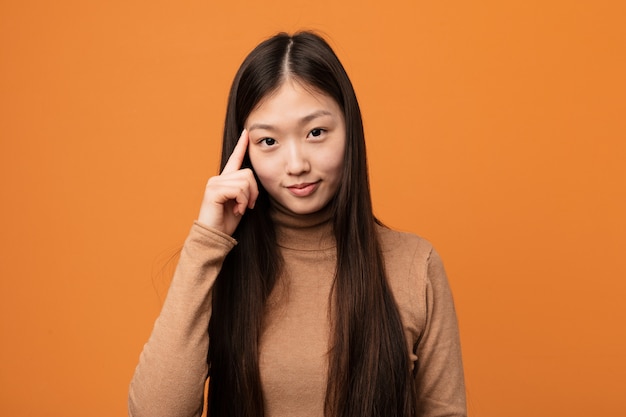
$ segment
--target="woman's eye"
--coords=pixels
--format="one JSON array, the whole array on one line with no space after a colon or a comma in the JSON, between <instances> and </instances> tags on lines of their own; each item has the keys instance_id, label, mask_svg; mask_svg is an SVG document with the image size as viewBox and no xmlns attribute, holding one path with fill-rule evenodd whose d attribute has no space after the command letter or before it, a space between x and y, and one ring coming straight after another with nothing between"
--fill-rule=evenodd
<instances>
[{"instance_id":1,"label":"woman's eye","mask_svg":"<svg viewBox=\"0 0 626 417\"><path fill-rule=\"evenodd\" d=\"M313 137L317 137L321 136L324 132L324 129L318 128L317 128L310 131L309 135Z\"/></svg>"},{"instance_id":2,"label":"woman's eye","mask_svg":"<svg viewBox=\"0 0 626 417\"><path fill-rule=\"evenodd\" d=\"M272 146L276 144L276 140L272 138L264 138L260 140L259 143L265 144L267 146Z\"/></svg>"}]
</instances>

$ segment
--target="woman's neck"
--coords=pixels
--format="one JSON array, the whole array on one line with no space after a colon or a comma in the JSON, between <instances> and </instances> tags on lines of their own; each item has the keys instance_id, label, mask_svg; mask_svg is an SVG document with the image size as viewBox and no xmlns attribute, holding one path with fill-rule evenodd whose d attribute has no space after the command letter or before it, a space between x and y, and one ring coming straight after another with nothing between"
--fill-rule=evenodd
<instances>
[{"instance_id":1,"label":"woman's neck","mask_svg":"<svg viewBox=\"0 0 626 417\"><path fill-rule=\"evenodd\" d=\"M277 204L272 204L270 210L270 214L276 229L277 242L280 247L298 250L324 250L336 247L332 224L332 210L330 205L319 211L309 214L296 214Z\"/></svg>"}]
</instances>

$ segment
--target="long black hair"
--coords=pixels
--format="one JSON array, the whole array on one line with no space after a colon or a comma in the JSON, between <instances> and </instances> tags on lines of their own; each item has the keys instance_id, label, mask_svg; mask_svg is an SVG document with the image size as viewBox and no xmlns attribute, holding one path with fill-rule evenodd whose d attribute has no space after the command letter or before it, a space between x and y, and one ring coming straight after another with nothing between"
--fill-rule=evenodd
<instances>
[{"instance_id":1,"label":"long black hair","mask_svg":"<svg viewBox=\"0 0 626 417\"><path fill-rule=\"evenodd\" d=\"M281 33L261 43L247 56L236 75L229 94L224 132L221 164L222 169L232 152L248 116L262 98L274 91L288 78L293 78L333 98L343 111L346 127L346 142L341 183L331 205L334 233L337 245L337 264L331 299L332 334L330 344L325 412L327 417L412 417L416 415L416 397L400 315L387 281L371 203L362 119L355 93L345 70L330 46L319 36L309 31L291 35ZM264 408L259 369L259 345L266 301L280 273L282 260L277 245L273 222L269 214L270 199L260 184L260 194L254 210L247 211L233 235L239 243L227 256L212 292L212 315L209 326L210 345L208 358L210 369L209 396L209 414L213 417L231 416L242 417L263 416ZM244 160L244 166L250 166L249 160Z\"/></svg>"}]
</instances>

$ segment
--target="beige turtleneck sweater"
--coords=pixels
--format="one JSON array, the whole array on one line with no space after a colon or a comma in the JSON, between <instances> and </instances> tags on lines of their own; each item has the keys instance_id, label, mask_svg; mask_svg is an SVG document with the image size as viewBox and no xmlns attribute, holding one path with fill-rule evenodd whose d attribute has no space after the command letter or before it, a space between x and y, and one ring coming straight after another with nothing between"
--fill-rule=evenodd
<instances>
[{"instance_id":1,"label":"beige turtleneck sweater","mask_svg":"<svg viewBox=\"0 0 626 417\"><path fill-rule=\"evenodd\" d=\"M278 242L284 261L284 269L268 302L264 331L260 343L260 370L267 417L322 417L326 389L328 344L330 327L328 302L336 261L335 244L328 215L324 213L295 217L277 211L273 216L276 224ZM160 315L156 321L152 334L141 355L129 390L129 417L198 417L202 414L204 385L208 374L206 361L209 343L207 330L211 312L211 289L225 257L237 242L233 238L195 222L181 252L181 257ZM420 410L423 416L465 416L465 391L457 322L451 294L440 258L429 243L416 236L378 227L389 282L400 311L411 361L417 367L416 382Z\"/></svg>"}]
</instances>

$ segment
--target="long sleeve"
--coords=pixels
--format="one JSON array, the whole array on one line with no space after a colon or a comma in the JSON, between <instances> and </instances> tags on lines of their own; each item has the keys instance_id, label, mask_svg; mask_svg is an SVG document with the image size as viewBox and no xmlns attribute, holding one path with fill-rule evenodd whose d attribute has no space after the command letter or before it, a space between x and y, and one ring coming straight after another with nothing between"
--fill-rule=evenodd
<instances>
[{"instance_id":1,"label":"long sleeve","mask_svg":"<svg viewBox=\"0 0 626 417\"><path fill-rule=\"evenodd\" d=\"M466 408L465 387L460 342L457 319L452 296L442 262L437 252L433 249L428 258L426 275L425 300L426 313L424 331L419 341L416 352L418 359L417 363L416 382L418 397L418 409L423 417L466 417Z\"/></svg>"},{"instance_id":2,"label":"long sleeve","mask_svg":"<svg viewBox=\"0 0 626 417\"><path fill-rule=\"evenodd\" d=\"M129 389L129 417L198 417L202 414L204 386L208 373L207 356L209 344L208 335L208 324L211 314L211 291L224 259L237 242L231 237L197 223L193 225L182 250L180 259L161 312L155 323L152 333L142 352Z\"/></svg>"}]
</instances>

